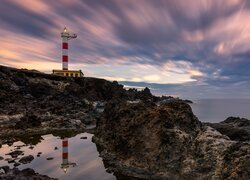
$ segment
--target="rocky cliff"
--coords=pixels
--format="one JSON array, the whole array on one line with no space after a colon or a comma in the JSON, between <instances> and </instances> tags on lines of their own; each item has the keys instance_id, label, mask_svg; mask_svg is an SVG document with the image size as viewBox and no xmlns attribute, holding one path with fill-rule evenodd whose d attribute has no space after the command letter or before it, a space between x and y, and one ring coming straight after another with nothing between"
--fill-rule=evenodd
<instances>
[{"instance_id":1,"label":"rocky cliff","mask_svg":"<svg viewBox=\"0 0 250 180\"><path fill-rule=\"evenodd\" d=\"M193 114L191 108L188 104L181 102L171 102L159 105L151 102L140 102L136 104L116 100L107 104L102 117L98 121L95 136L93 140L97 143L101 155L110 171L136 177L150 179L248 179L250 176L250 145L249 141L242 142L233 140L209 126L203 125Z\"/></svg>"},{"instance_id":2,"label":"rocky cliff","mask_svg":"<svg viewBox=\"0 0 250 180\"><path fill-rule=\"evenodd\" d=\"M116 81L112 82L101 79L85 77L78 78L64 77L47 74L36 71L22 69L18 69L0 66L0 137L7 136L15 133L22 134L33 132L45 132L56 130L84 130L86 125L94 124L100 113L99 113L98 108L103 108L104 103L109 100L114 98L131 100L140 99L153 99L154 97L147 88L143 91L131 90L127 91L119 84Z\"/></svg>"}]
</instances>

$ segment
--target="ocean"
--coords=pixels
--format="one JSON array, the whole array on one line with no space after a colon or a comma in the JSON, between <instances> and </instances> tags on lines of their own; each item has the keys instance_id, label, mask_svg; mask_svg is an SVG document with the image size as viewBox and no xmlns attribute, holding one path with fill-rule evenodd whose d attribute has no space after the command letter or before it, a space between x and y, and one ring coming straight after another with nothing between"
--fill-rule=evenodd
<instances>
[{"instance_id":1,"label":"ocean","mask_svg":"<svg viewBox=\"0 0 250 180\"><path fill-rule=\"evenodd\" d=\"M200 121L205 122L220 122L226 119L227 117L232 116L250 119L250 99L202 99L198 100L191 100L194 102L191 105L194 114L198 117Z\"/></svg>"}]
</instances>

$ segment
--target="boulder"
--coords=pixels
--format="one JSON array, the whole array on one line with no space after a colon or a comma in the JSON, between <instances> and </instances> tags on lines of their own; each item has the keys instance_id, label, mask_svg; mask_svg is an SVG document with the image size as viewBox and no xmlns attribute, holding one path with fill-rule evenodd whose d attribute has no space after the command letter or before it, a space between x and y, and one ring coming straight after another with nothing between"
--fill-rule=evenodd
<instances>
[{"instance_id":1,"label":"boulder","mask_svg":"<svg viewBox=\"0 0 250 180\"><path fill-rule=\"evenodd\" d=\"M20 150L16 150L14 151L13 151L5 155L9 155L13 158L17 158L19 156L24 152Z\"/></svg>"},{"instance_id":2,"label":"boulder","mask_svg":"<svg viewBox=\"0 0 250 180\"><path fill-rule=\"evenodd\" d=\"M247 142L237 145L237 142L232 141L226 136L211 127L203 125L193 114L191 108L187 103L176 101L161 105L146 101L134 104L123 101L115 100L108 103L101 118L97 121L97 125L93 141L96 143L101 156L104 160L105 165L109 171L139 178L154 179L223 179L223 177L241 179L246 179L250 177L249 161L250 149L250 144Z\"/></svg>"},{"instance_id":3,"label":"boulder","mask_svg":"<svg viewBox=\"0 0 250 180\"><path fill-rule=\"evenodd\" d=\"M219 123L203 123L214 128L220 132L221 133L228 136L231 140L241 141L245 141L250 140L250 120L244 118L234 117L230 117L225 120Z\"/></svg>"},{"instance_id":4,"label":"boulder","mask_svg":"<svg viewBox=\"0 0 250 180\"><path fill-rule=\"evenodd\" d=\"M29 156L25 156L20 159L19 162L23 164L27 164L31 162L34 158L32 155L27 155Z\"/></svg>"}]
</instances>

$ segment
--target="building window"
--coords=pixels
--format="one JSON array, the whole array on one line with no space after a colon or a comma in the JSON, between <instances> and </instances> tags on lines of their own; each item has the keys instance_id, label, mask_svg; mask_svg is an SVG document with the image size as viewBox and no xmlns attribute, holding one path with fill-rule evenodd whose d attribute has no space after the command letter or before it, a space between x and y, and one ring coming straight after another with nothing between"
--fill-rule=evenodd
<instances>
[{"instance_id":1,"label":"building window","mask_svg":"<svg viewBox=\"0 0 250 180\"><path fill-rule=\"evenodd\" d=\"M67 74L66 72L66 76L69 76L68 72Z\"/></svg>"},{"instance_id":2,"label":"building window","mask_svg":"<svg viewBox=\"0 0 250 180\"><path fill-rule=\"evenodd\" d=\"M78 74L75 74L75 77L78 77Z\"/></svg>"},{"instance_id":3,"label":"building window","mask_svg":"<svg viewBox=\"0 0 250 180\"><path fill-rule=\"evenodd\" d=\"M73 77L73 73L71 73L71 77Z\"/></svg>"}]
</instances>

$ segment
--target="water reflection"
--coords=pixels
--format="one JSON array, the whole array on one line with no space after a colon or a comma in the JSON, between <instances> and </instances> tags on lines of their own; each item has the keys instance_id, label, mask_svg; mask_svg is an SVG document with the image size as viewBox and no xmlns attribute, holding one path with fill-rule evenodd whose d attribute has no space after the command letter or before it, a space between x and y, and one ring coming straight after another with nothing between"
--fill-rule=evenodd
<instances>
[{"instance_id":1,"label":"water reflection","mask_svg":"<svg viewBox=\"0 0 250 180\"><path fill-rule=\"evenodd\" d=\"M4 160L11 157L7 154L12 151L15 151L18 147L20 151L23 151L23 155L18 156L14 161L17 162L24 156L30 155L34 156L34 160L27 164L22 164L18 166L18 169L32 168L37 172L41 174L47 175L51 177L58 178L63 180L74 179L78 180L83 179L90 179L94 180L96 179L111 180L116 178L113 174L107 173L102 160L99 156L96 146L91 140L93 135L86 133L82 133L70 138L65 137L61 138L50 134L42 136L36 143L32 142L25 142L26 146L22 141L15 142L10 146L6 144L0 148L0 155L5 159L0 161L0 166L4 166L8 165L12 169L14 163L7 163L9 162ZM88 139L81 139L81 137L85 137ZM29 139L27 136L26 140Z\"/></svg>"},{"instance_id":2,"label":"water reflection","mask_svg":"<svg viewBox=\"0 0 250 180\"><path fill-rule=\"evenodd\" d=\"M70 166L75 167L76 165L76 163L69 162L68 158L69 160L68 154L69 156L68 149L68 144L69 146L68 142L68 138L64 138L63 140L62 138L62 162L61 167L63 170L65 174Z\"/></svg>"}]
</instances>

